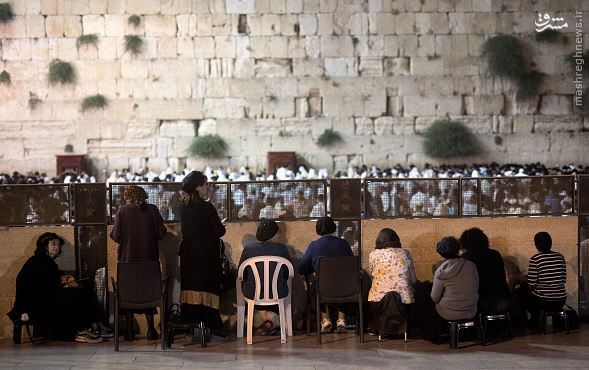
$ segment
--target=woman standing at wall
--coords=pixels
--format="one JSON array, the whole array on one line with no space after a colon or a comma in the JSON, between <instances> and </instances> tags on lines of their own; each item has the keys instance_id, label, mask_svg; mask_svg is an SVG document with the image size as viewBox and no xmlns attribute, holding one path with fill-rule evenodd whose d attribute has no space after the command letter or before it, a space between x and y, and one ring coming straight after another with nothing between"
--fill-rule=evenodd
<instances>
[{"instance_id":1,"label":"woman standing at wall","mask_svg":"<svg viewBox=\"0 0 589 370\"><path fill-rule=\"evenodd\" d=\"M119 244L118 253L118 263L159 261L159 248L158 241L164 238L167 231L158 208L154 205L146 203L147 195L142 187L135 185L130 185L124 189L123 199L126 204L118 210L110 237ZM158 339L158 334L154 325L154 316L157 312L155 308L141 310L129 310L125 313L127 329L126 340L135 341L132 322L134 313L144 313L148 324L147 339L151 340Z\"/></svg>"},{"instance_id":2,"label":"woman standing at wall","mask_svg":"<svg viewBox=\"0 0 589 370\"><path fill-rule=\"evenodd\" d=\"M182 241L179 250L181 265L181 294L180 299L183 320L199 321L208 328L213 330L222 328L222 323L219 312L220 277L221 273L220 246L220 239L225 233L225 229L213 205L205 200L208 194L208 188L207 177L199 171L192 171L183 179L181 187L184 192L179 210L181 222Z\"/></svg>"}]
</instances>

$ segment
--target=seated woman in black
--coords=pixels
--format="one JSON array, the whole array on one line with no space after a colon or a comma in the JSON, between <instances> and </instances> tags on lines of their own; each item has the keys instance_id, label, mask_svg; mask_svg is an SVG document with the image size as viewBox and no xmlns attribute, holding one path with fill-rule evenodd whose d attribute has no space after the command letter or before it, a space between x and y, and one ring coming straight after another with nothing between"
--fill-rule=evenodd
<instances>
[{"instance_id":1,"label":"seated woman in black","mask_svg":"<svg viewBox=\"0 0 589 370\"><path fill-rule=\"evenodd\" d=\"M481 229L477 228L472 228L464 231L460 237L460 241L462 248L466 250L462 255L463 258L472 262L476 265L479 278L479 287L478 291L479 295L478 306L479 313L504 313L509 311L511 307L511 294L507 283L503 260L501 254L495 250L489 248L489 239Z\"/></svg>"},{"instance_id":2,"label":"seated woman in black","mask_svg":"<svg viewBox=\"0 0 589 370\"><path fill-rule=\"evenodd\" d=\"M9 315L14 321L18 320L27 321L35 325L36 330L50 334L56 339L86 343L97 343L103 340L91 327L98 328L101 321L105 319L103 310L88 290L83 288L75 281L71 275L65 275L58 267L54 260L60 254L64 240L55 233L46 232L37 239L35 254L26 261L17 277L16 284L16 297L13 309Z\"/></svg>"},{"instance_id":3,"label":"seated woman in black","mask_svg":"<svg viewBox=\"0 0 589 370\"><path fill-rule=\"evenodd\" d=\"M246 260L253 257L264 256L275 256L282 257L290 261L288 251L285 245L271 240L278 233L279 228L276 222L270 219L262 219L257 227L256 238L259 242L246 244L239 261L240 266ZM256 306L260 317L263 321L256 331L260 335L273 335L279 332L279 328L275 322L275 314L279 314L278 305L272 306ZM255 292L255 279L252 271L248 268L244 272L242 289L245 297L253 300ZM285 298L288 294L288 287L287 282L288 276L288 272L284 266L278 277L277 285L279 298ZM263 298L264 286L264 267L260 262L257 266L262 286L261 289L261 298ZM270 265L270 279L272 279L276 265Z\"/></svg>"}]
</instances>

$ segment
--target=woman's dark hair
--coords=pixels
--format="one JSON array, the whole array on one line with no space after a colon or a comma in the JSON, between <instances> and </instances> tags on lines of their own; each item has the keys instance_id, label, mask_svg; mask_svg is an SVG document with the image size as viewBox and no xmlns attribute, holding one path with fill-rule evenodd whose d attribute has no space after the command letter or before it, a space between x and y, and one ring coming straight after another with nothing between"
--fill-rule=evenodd
<instances>
[{"instance_id":1,"label":"woman's dark hair","mask_svg":"<svg viewBox=\"0 0 589 370\"><path fill-rule=\"evenodd\" d=\"M456 238L451 236L447 236L442 239L437 243L436 248L436 252L446 259L459 258L459 253L461 246L459 242Z\"/></svg>"},{"instance_id":2,"label":"woman's dark hair","mask_svg":"<svg viewBox=\"0 0 589 370\"><path fill-rule=\"evenodd\" d=\"M131 203L140 206L144 204L146 199L148 198L147 194L143 188L137 185L130 185L125 188L123 195L123 198L126 203L129 204Z\"/></svg>"},{"instance_id":3,"label":"woman's dark hair","mask_svg":"<svg viewBox=\"0 0 589 370\"><path fill-rule=\"evenodd\" d=\"M544 253L548 252L551 250L552 244L552 240L550 234L546 232L538 232L534 237L534 242L536 247L539 252Z\"/></svg>"},{"instance_id":4,"label":"woman's dark hair","mask_svg":"<svg viewBox=\"0 0 589 370\"><path fill-rule=\"evenodd\" d=\"M379 233L376 240L375 247L376 249L395 248L401 248L401 244L400 239L397 233L393 229L387 228L383 228Z\"/></svg>"},{"instance_id":5,"label":"woman's dark hair","mask_svg":"<svg viewBox=\"0 0 589 370\"><path fill-rule=\"evenodd\" d=\"M59 240L60 244L60 250L58 254L61 254L61 248L65 243L64 239L60 237L56 234L51 232L45 232L39 236L36 242L36 246L35 255L47 255L47 248L50 241L55 239Z\"/></svg>"},{"instance_id":6,"label":"woman's dark hair","mask_svg":"<svg viewBox=\"0 0 589 370\"><path fill-rule=\"evenodd\" d=\"M485 249L489 249L489 240L485 233L480 229L475 227L465 230L461 235L459 241L463 248L467 250Z\"/></svg>"}]
</instances>

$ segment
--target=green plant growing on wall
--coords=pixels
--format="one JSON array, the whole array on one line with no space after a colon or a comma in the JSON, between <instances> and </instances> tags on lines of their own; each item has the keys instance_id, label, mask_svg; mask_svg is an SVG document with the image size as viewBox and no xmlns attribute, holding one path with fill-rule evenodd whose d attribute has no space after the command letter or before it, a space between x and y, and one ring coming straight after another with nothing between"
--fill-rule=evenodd
<instances>
[{"instance_id":1,"label":"green plant growing on wall","mask_svg":"<svg viewBox=\"0 0 589 370\"><path fill-rule=\"evenodd\" d=\"M76 41L76 46L79 50L80 46L84 46L89 45L97 46L98 42L98 35L94 34L86 34L78 37Z\"/></svg>"},{"instance_id":2,"label":"green plant growing on wall","mask_svg":"<svg viewBox=\"0 0 589 370\"><path fill-rule=\"evenodd\" d=\"M64 148L64 152L67 153L73 153L74 149L73 145L71 144L66 144Z\"/></svg>"},{"instance_id":3,"label":"green plant growing on wall","mask_svg":"<svg viewBox=\"0 0 589 370\"><path fill-rule=\"evenodd\" d=\"M50 64L49 69L49 73L48 78L51 85L54 85L58 83L65 84L73 84L75 81L75 72L73 67L70 63L62 61L59 59L54 59Z\"/></svg>"},{"instance_id":4,"label":"green plant growing on wall","mask_svg":"<svg viewBox=\"0 0 589 370\"><path fill-rule=\"evenodd\" d=\"M133 35L126 35L125 37L125 41L124 45L125 49L126 52L130 52L134 57L142 52L143 45L143 41L139 36Z\"/></svg>"},{"instance_id":5,"label":"green plant growing on wall","mask_svg":"<svg viewBox=\"0 0 589 370\"><path fill-rule=\"evenodd\" d=\"M208 158L214 158L223 156L226 151L228 146L224 139L217 135L206 135L199 137L195 137L192 142L188 148L188 153L192 156Z\"/></svg>"},{"instance_id":6,"label":"green plant growing on wall","mask_svg":"<svg viewBox=\"0 0 589 370\"><path fill-rule=\"evenodd\" d=\"M107 100L104 96L100 94L95 94L97 95L88 96L84 98L81 104L81 111L84 112L90 109L101 109L107 106L108 105L108 101Z\"/></svg>"},{"instance_id":7,"label":"green plant growing on wall","mask_svg":"<svg viewBox=\"0 0 589 370\"><path fill-rule=\"evenodd\" d=\"M10 85L11 83L11 77L9 73L5 70L0 73L0 84Z\"/></svg>"},{"instance_id":8,"label":"green plant growing on wall","mask_svg":"<svg viewBox=\"0 0 589 370\"><path fill-rule=\"evenodd\" d=\"M516 101L524 101L537 95L539 91L545 76L545 74L540 72L533 71L523 74L518 77L517 84Z\"/></svg>"},{"instance_id":9,"label":"green plant growing on wall","mask_svg":"<svg viewBox=\"0 0 589 370\"><path fill-rule=\"evenodd\" d=\"M35 93L31 92L29 92L29 95L28 106L31 111L35 111L38 106L38 105L42 103L42 101Z\"/></svg>"},{"instance_id":10,"label":"green plant growing on wall","mask_svg":"<svg viewBox=\"0 0 589 370\"><path fill-rule=\"evenodd\" d=\"M535 33L535 40L539 42L554 43L558 42L562 35L559 31L551 29L547 29L543 31Z\"/></svg>"},{"instance_id":11,"label":"green plant growing on wall","mask_svg":"<svg viewBox=\"0 0 589 370\"><path fill-rule=\"evenodd\" d=\"M318 137L317 142L316 142L318 146L323 147L328 147L340 142L343 140L340 134L332 129L327 129Z\"/></svg>"},{"instance_id":12,"label":"green plant growing on wall","mask_svg":"<svg viewBox=\"0 0 589 370\"><path fill-rule=\"evenodd\" d=\"M134 15L129 16L127 21L129 25L131 25L135 27L137 27L140 25L141 21L141 17L137 15L134 14Z\"/></svg>"},{"instance_id":13,"label":"green plant growing on wall","mask_svg":"<svg viewBox=\"0 0 589 370\"><path fill-rule=\"evenodd\" d=\"M14 14L11 3L1 3L0 6L0 24L5 24L11 21L14 17Z\"/></svg>"},{"instance_id":14,"label":"green plant growing on wall","mask_svg":"<svg viewBox=\"0 0 589 370\"><path fill-rule=\"evenodd\" d=\"M460 122L447 119L435 121L425 134L424 149L425 154L433 158L448 158L475 155L479 153L479 147L475 137L468 127Z\"/></svg>"},{"instance_id":15,"label":"green plant growing on wall","mask_svg":"<svg viewBox=\"0 0 589 370\"><path fill-rule=\"evenodd\" d=\"M487 40L482 46L481 50L483 55L487 61L490 74L494 76L514 78L520 76L524 71L524 57L522 45L518 39L512 36L506 35L498 35Z\"/></svg>"}]
</instances>

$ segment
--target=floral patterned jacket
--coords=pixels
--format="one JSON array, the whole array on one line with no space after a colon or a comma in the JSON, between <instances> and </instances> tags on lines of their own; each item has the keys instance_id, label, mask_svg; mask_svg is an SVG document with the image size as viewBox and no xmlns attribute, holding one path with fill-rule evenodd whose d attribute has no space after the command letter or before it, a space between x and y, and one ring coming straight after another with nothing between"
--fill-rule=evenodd
<instances>
[{"instance_id":1,"label":"floral patterned jacket","mask_svg":"<svg viewBox=\"0 0 589 370\"><path fill-rule=\"evenodd\" d=\"M411 254L408 250L400 248L387 248L385 249L376 249L371 252L369 256L369 271L372 277L372 284L369 293L368 300L371 302L379 302L389 291L395 291L399 293L404 304L409 304L414 302L414 285L416 281L416 274Z\"/></svg>"}]
</instances>

